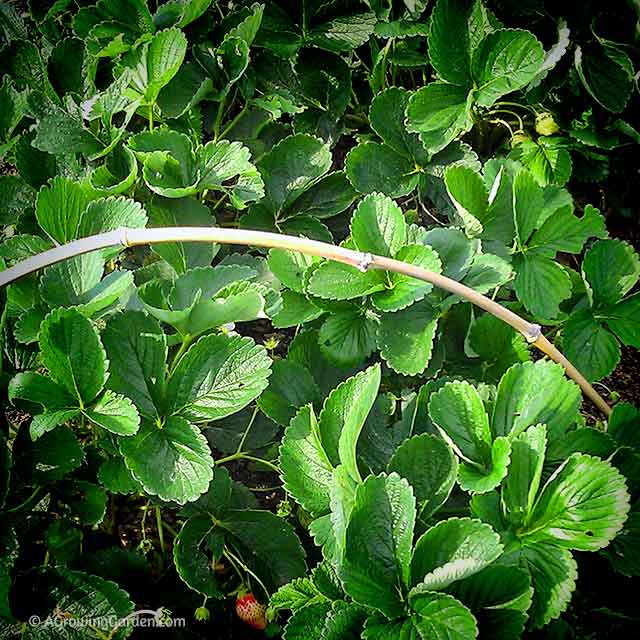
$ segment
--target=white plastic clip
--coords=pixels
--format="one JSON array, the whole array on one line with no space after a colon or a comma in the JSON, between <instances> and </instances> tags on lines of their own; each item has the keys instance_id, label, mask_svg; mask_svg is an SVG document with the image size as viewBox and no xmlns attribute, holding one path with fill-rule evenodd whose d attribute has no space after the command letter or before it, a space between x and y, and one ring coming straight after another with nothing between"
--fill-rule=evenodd
<instances>
[{"instance_id":1,"label":"white plastic clip","mask_svg":"<svg viewBox=\"0 0 640 640\"><path fill-rule=\"evenodd\" d=\"M525 336L529 343L534 343L542 334L541 326L537 324L531 324L530 326L531 330Z\"/></svg>"},{"instance_id":2,"label":"white plastic clip","mask_svg":"<svg viewBox=\"0 0 640 640\"><path fill-rule=\"evenodd\" d=\"M369 268L373 261L373 257L371 253L363 253L360 261L356 267L362 272L367 272Z\"/></svg>"}]
</instances>

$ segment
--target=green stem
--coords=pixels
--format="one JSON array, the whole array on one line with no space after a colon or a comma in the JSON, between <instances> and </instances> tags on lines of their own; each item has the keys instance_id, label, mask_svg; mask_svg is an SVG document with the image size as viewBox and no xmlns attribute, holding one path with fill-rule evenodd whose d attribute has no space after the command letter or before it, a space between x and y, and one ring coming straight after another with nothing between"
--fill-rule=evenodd
<instances>
[{"instance_id":1,"label":"green stem","mask_svg":"<svg viewBox=\"0 0 640 640\"><path fill-rule=\"evenodd\" d=\"M188 334L183 337L182 342L172 361L169 371L169 378L173 373L177 365L184 354L188 349L192 342L193 338Z\"/></svg>"},{"instance_id":2,"label":"green stem","mask_svg":"<svg viewBox=\"0 0 640 640\"><path fill-rule=\"evenodd\" d=\"M247 460L262 464L270 468L279 474L281 471L279 467L271 462L258 457L253 456L243 453L234 453L234 454L215 460L213 464L218 465L224 464L236 460Z\"/></svg>"},{"instance_id":3,"label":"green stem","mask_svg":"<svg viewBox=\"0 0 640 640\"><path fill-rule=\"evenodd\" d=\"M247 573L256 580L263 590L267 596L270 596L270 593L257 575L238 557L236 556L226 547L223 553L230 561L234 561Z\"/></svg>"},{"instance_id":4,"label":"green stem","mask_svg":"<svg viewBox=\"0 0 640 640\"><path fill-rule=\"evenodd\" d=\"M160 507L156 505L155 509L156 517L156 522L158 533L160 548L162 553L166 552L165 551L164 537L163 524L161 512Z\"/></svg>"},{"instance_id":5,"label":"green stem","mask_svg":"<svg viewBox=\"0 0 640 640\"><path fill-rule=\"evenodd\" d=\"M222 132L219 137L221 139L225 138L228 133L246 113L248 111L249 105L248 100L244 105L242 109L225 128Z\"/></svg>"},{"instance_id":6,"label":"green stem","mask_svg":"<svg viewBox=\"0 0 640 640\"><path fill-rule=\"evenodd\" d=\"M236 450L236 454L240 454L243 449L245 441L258 413L258 406L256 403L254 410L240 441L240 442Z\"/></svg>"},{"instance_id":7,"label":"green stem","mask_svg":"<svg viewBox=\"0 0 640 640\"><path fill-rule=\"evenodd\" d=\"M224 94L221 99L219 105L214 126L214 141L217 141L219 138L219 132L221 125L225 107L226 101L226 94Z\"/></svg>"},{"instance_id":8,"label":"green stem","mask_svg":"<svg viewBox=\"0 0 640 640\"><path fill-rule=\"evenodd\" d=\"M34 490L28 498L27 498L21 503L14 507L10 509L4 510L4 513L13 513L20 510L29 503L30 503L40 490L42 488L39 486L34 489Z\"/></svg>"},{"instance_id":9,"label":"green stem","mask_svg":"<svg viewBox=\"0 0 640 640\"><path fill-rule=\"evenodd\" d=\"M152 132L153 130L154 123L153 122L153 105L149 105L148 108L148 113L149 131Z\"/></svg>"}]
</instances>

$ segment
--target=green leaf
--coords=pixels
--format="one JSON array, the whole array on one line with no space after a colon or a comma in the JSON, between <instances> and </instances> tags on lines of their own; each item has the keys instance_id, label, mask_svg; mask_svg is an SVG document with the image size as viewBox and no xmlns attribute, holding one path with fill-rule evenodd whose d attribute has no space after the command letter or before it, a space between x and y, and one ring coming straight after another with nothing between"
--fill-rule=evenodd
<instances>
[{"instance_id":1,"label":"green leaf","mask_svg":"<svg viewBox=\"0 0 640 640\"><path fill-rule=\"evenodd\" d=\"M373 33L377 21L376 16L373 12L362 12L338 17L323 23L308 32L307 37L311 43L319 48L334 52L350 51L366 43Z\"/></svg>"},{"instance_id":2,"label":"green leaf","mask_svg":"<svg viewBox=\"0 0 640 640\"><path fill-rule=\"evenodd\" d=\"M117 230L122 227L135 228L145 228L148 219L145 211L141 204L131 199L122 197L109 197L90 202L81 216L76 237L85 237L109 231Z\"/></svg>"},{"instance_id":3,"label":"green leaf","mask_svg":"<svg viewBox=\"0 0 640 640\"><path fill-rule=\"evenodd\" d=\"M541 480L547 442L545 425L540 424L529 428L512 441L511 460L507 476L503 485L502 498L510 521L519 526L525 522L532 510Z\"/></svg>"},{"instance_id":4,"label":"green leaf","mask_svg":"<svg viewBox=\"0 0 640 640\"><path fill-rule=\"evenodd\" d=\"M24 637L34 640L45 638L60 638L64 640L75 640L81 638L86 633L72 625L60 625L55 612L64 610L72 619L121 620L133 613L134 605L127 593L114 582L105 580L100 577L81 572L58 568L56 579L48 593L52 603L56 603L54 611L41 619L41 624L30 627ZM114 634L114 640L125 638L128 631L123 627Z\"/></svg>"},{"instance_id":5,"label":"green leaf","mask_svg":"<svg viewBox=\"0 0 640 640\"><path fill-rule=\"evenodd\" d=\"M93 170L89 177L89 181L92 188L103 195L117 195L129 191L137 179L138 173L138 166L134 154L126 147L122 146L118 146L107 156L103 165Z\"/></svg>"},{"instance_id":6,"label":"green leaf","mask_svg":"<svg viewBox=\"0 0 640 640\"><path fill-rule=\"evenodd\" d=\"M341 300L347 300L371 294L384 289L384 276L383 272L372 270L364 273L353 266L331 261L323 263L311 273L307 288L308 293L324 299Z\"/></svg>"},{"instance_id":7,"label":"green leaf","mask_svg":"<svg viewBox=\"0 0 640 640\"><path fill-rule=\"evenodd\" d=\"M282 249L271 249L269 252L268 262L269 268L276 277L288 288L298 293L304 293L304 273L310 266L320 261L320 259L314 256L310 256L297 252L290 251Z\"/></svg>"},{"instance_id":8,"label":"green leaf","mask_svg":"<svg viewBox=\"0 0 640 640\"><path fill-rule=\"evenodd\" d=\"M532 605L529 611L529 615L534 628L542 627L566 610L576 585L577 571L577 565L570 552L553 544L543 543L537 543L531 546L525 546L519 551L505 558L505 562L517 564L530 575L531 583L534 588Z\"/></svg>"},{"instance_id":9,"label":"green leaf","mask_svg":"<svg viewBox=\"0 0 640 640\"><path fill-rule=\"evenodd\" d=\"M446 170L444 176L447 192L455 207L456 211L464 226L467 234L472 237L480 234L484 228L482 223L486 216L489 203L489 194L479 173L467 166L461 165L453 165Z\"/></svg>"},{"instance_id":10,"label":"green leaf","mask_svg":"<svg viewBox=\"0 0 640 640\"><path fill-rule=\"evenodd\" d=\"M157 198L146 205L149 212L150 221L152 226L178 226L182 225L204 227L209 227L214 223L209 209L193 198L177 199L163 199ZM193 268L210 265L218 249L216 245L208 243L197 243L160 243L152 245L153 251L159 255L172 266L176 273L180 275Z\"/></svg>"},{"instance_id":11,"label":"green leaf","mask_svg":"<svg viewBox=\"0 0 640 640\"><path fill-rule=\"evenodd\" d=\"M274 611L289 610L294 612L307 606L320 603L327 600L326 596L322 594L318 588L310 578L304 577L295 579L289 583L279 588L277 592L272 595L269 601L269 608Z\"/></svg>"},{"instance_id":12,"label":"green leaf","mask_svg":"<svg viewBox=\"0 0 640 640\"><path fill-rule=\"evenodd\" d=\"M363 363L376 348L376 324L366 313L362 313L359 309L350 309L330 315L321 326L318 337L320 348L329 360L343 367L357 366Z\"/></svg>"},{"instance_id":13,"label":"green leaf","mask_svg":"<svg viewBox=\"0 0 640 640\"><path fill-rule=\"evenodd\" d=\"M428 519L445 503L451 492L457 476L458 462L451 448L441 439L434 435L428 434L421 434L408 439L396 450L387 467L389 473L395 472L408 481L413 488L418 506L419 515L423 519Z\"/></svg>"},{"instance_id":14,"label":"green leaf","mask_svg":"<svg viewBox=\"0 0 640 640\"><path fill-rule=\"evenodd\" d=\"M124 494L129 494L141 491L141 487L134 479L121 457L112 457L104 461L100 466L98 470L98 480L107 490L113 493Z\"/></svg>"},{"instance_id":15,"label":"green leaf","mask_svg":"<svg viewBox=\"0 0 640 640\"><path fill-rule=\"evenodd\" d=\"M466 491L474 493L485 493L495 488L502 480L506 476L510 460L511 444L507 438L501 437L497 437L492 443L490 455L491 463L480 466L463 463L459 469L459 483L461 488Z\"/></svg>"},{"instance_id":16,"label":"green leaf","mask_svg":"<svg viewBox=\"0 0 640 640\"><path fill-rule=\"evenodd\" d=\"M150 40L139 45L125 60L125 65L131 69L130 82L130 88L134 93L134 98L142 98L144 104L153 105L157 99L161 89L176 75L184 59L187 47L187 40L184 34L178 29L169 29L155 34Z\"/></svg>"},{"instance_id":17,"label":"green leaf","mask_svg":"<svg viewBox=\"0 0 640 640\"><path fill-rule=\"evenodd\" d=\"M212 570L212 566L221 559L224 548L224 537L222 532L216 529L215 525L210 515L205 513L192 516L184 524L175 540L173 551L174 563L179 576L191 589L205 596L212 598L219 598L223 595L216 573Z\"/></svg>"},{"instance_id":18,"label":"green leaf","mask_svg":"<svg viewBox=\"0 0 640 640\"><path fill-rule=\"evenodd\" d=\"M199 430L184 419L176 416L170 416L161 428L156 425L143 424L134 436L119 439L119 447L128 468L134 477L144 488L146 492L167 501L174 501L180 504L194 500L206 491L213 476L213 459L206 439Z\"/></svg>"},{"instance_id":19,"label":"green leaf","mask_svg":"<svg viewBox=\"0 0 640 640\"><path fill-rule=\"evenodd\" d=\"M611 308L606 312L605 321L608 326L625 345L640 349L640 295L637 293L628 297Z\"/></svg>"},{"instance_id":20,"label":"green leaf","mask_svg":"<svg viewBox=\"0 0 640 640\"><path fill-rule=\"evenodd\" d=\"M572 160L565 141L558 138L541 136L537 140L527 139L520 141L513 149L509 157L522 163L530 172L540 185L564 185L572 175Z\"/></svg>"},{"instance_id":21,"label":"green leaf","mask_svg":"<svg viewBox=\"0 0 640 640\"><path fill-rule=\"evenodd\" d=\"M393 272L389 274L389 289L372 294L372 303L379 310L389 312L397 311L406 308L415 302L422 300L434 287L429 283L406 275ZM432 248L417 244L411 244L403 247L396 253L396 259L428 270L435 273L441 273L441 264L438 256Z\"/></svg>"},{"instance_id":22,"label":"green leaf","mask_svg":"<svg viewBox=\"0 0 640 640\"><path fill-rule=\"evenodd\" d=\"M45 434L35 442L28 456L28 461L24 468L32 468L34 480L39 484L54 482L61 479L81 466L85 456L83 448L71 429L65 426L60 426ZM15 456L13 462L19 462Z\"/></svg>"},{"instance_id":23,"label":"green leaf","mask_svg":"<svg viewBox=\"0 0 640 640\"><path fill-rule=\"evenodd\" d=\"M461 281L467 273L480 249L480 241L468 239L461 230L451 227L436 227L428 231L425 235L423 241L426 245L431 246L437 253L442 263L442 272L445 276Z\"/></svg>"},{"instance_id":24,"label":"green leaf","mask_svg":"<svg viewBox=\"0 0 640 640\"><path fill-rule=\"evenodd\" d=\"M607 234L604 219L597 209L588 204L581 219L572 214L571 207L562 207L549 217L530 240L528 248L554 255L558 251L577 254L581 252L586 241L591 237L605 238Z\"/></svg>"},{"instance_id":25,"label":"green leaf","mask_svg":"<svg viewBox=\"0 0 640 640\"><path fill-rule=\"evenodd\" d=\"M380 383L381 373L379 365L375 365L345 381L333 390L326 400L319 417L319 433L324 448L333 465L337 466L340 462L354 481L361 482L356 460L356 444L365 421L377 396Z\"/></svg>"},{"instance_id":26,"label":"green leaf","mask_svg":"<svg viewBox=\"0 0 640 640\"><path fill-rule=\"evenodd\" d=\"M320 391L308 369L298 363L284 359L274 362L268 387L259 398L258 404L262 412L275 422L286 427L299 409L305 405L320 401Z\"/></svg>"},{"instance_id":27,"label":"green leaf","mask_svg":"<svg viewBox=\"0 0 640 640\"><path fill-rule=\"evenodd\" d=\"M478 637L478 631L476 619L468 609L451 595L431 592L427 592L418 595L412 599L411 605L416 614L411 619L419 637L424 638L432 638L436 640L470 640Z\"/></svg>"},{"instance_id":28,"label":"green leaf","mask_svg":"<svg viewBox=\"0 0 640 640\"><path fill-rule=\"evenodd\" d=\"M473 124L469 105L470 97L468 89L444 83L431 83L419 89L412 95L407 108L407 131L419 134L422 142L429 153L434 154L443 149L461 134L470 130Z\"/></svg>"},{"instance_id":29,"label":"green leaf","mask_svg":"<svg viewBox=\"0 0 640 640\"><path fill-rule=\"evenodd\" d=\"M490 453L492 441L492 436L487 415L481 398L475 387L465 381L447 382L440 390L432 395L428 407L430 417L452 444L458 454L466 461L482 465L490 463Z\"/></svg>"},{"instance_id":30,"label":"green leaf","mask_svg":"<svg viewBox=\"0 0 640 640\"><path fill-rule=\"evenodd\" d=\"M229 336L221 334L203 337L194 344L180 360L167 384L166 395L167 406L172 412L190 420L201 422L217 420L239 411L257 397L267 386L271 363L264 347L256 345L252 339L238 336Z\"/></svg>"},{"instance_id":31,"label":"green leaf","mask_svg":"<svg viewBox=\"0 0 640 640\"><path fill-rule=\"evenodd\" d=\"M83 213L92 198L91 192L84 185L62 177L57 176L51 181L50 186L45 186L39 191L36 206L36 216L38 223L48 236L58 243L63 244L79 237L78 230Z\"/></svg>"},{"instance_id":32,"label":"green leaf","mask_svg":"<svg viewBox=\"0 0 640 640\"><path fill-rule=\"evenodd\" d=\"M589 381L599 380L613 372L620 359L621 353L619 344L615 337L597 321L590 309L581 309L571 315L563 328L562 338L565 353L567 357Z\"/></svg>"},{"instance_id":33,"label":"green leaf","mask_svg":"<svg viewBox=\"0 0 640 640\"><path fill-rule=\"evenodd\" d=\"M627 54L619 48L605 41L600 41L599 46L595 45L590 49L585 50L580 46L576 46L574 54L574 64L580 80L587 91L600 106L612 112L617 113L623 111L631 95L633 84L633 65Z\"/></svg>"},{"instance_id":34,"label":"green leaf","mask_svg":"<svg viewBox=\"0 0 640 640\"><path fill-rule=\"evenodd\" d=\"M529 575L523 570L515 566L493 565L453 585L452 594L473 611L477 619L480 637L507 640L518 640L522 635L528 617L527 612L531 604L533 592Z\"/></svg>"},{"instance_id":35,"label":"green leaf","mask_svg":"<svg viewBox=\"0 0 640 640\"><path fill-rule=\"evenodd\" d=\"M329 170L331 163L331 154L327 145L312 136L304 134L298 134L287 137L272 148L270 152L263 157L258 166L265 183L265 197L261 204L267 207L276 215L292 204L299 196L313 185L314 181L323 176Z\"/></svg>"},{"instance_id":36,"label":"green leaf","mask_svg":"<svg viewBox=\"0 0 640 640\"><path fill-rule=\"evenodd\" d=\"M311 406L304 406L286 428L280 449L280 467L282 471L282 481L288 493L309 512L316 517L328 513L333 467L321 443L317 421Z\"/></svg>"},{"instance_id":37,"label":"green leaf","mask_svg":"<svg viewBox=\"0 0 640 640\"><path fill-rule=\"evenodd\" d=\"M153 420L158 419L161 394L165 376L165 366L167 354L167 347L165 335L157 321L140 311L129 310L110 317L102 336L103 341L110 364L109 389L132 400L142 416Z\"/></svg>"},{"instance_id":38,"label":"green leaf","mask_svg":"<svg viewBox=\"0 0 640 640\"><path fill-rule=\"evenodd\" d=\"M529 171L521 170L516 175L513 181L513 204L516 235L519 247L524 247L528 242L533 232L539 225L544 203L544 196L543 191Z\"/></svg>"},{"instance_id":39,"label":"green leaf","mask_svg":"<svg viewBox=\"0 0 640 640\"><path fill-rule=\"evenodd\" d=\"M623 241L610 239L597 241L586 253L582 265L583 276L590 286L590 296L594 307L599 308L616 304L635 286L640 276L640 260L631 245Z\"/></svg>"},{"instance_id":40,"label":"green leaf","mask_svg":"<svg viewBox=\"0 0 640 640\"><path fill-rule=\"evenodd\" d=\"M346 159L346 172L351 185L361 193L370 193L379 192L391 197L399 198L410 193L417 187L419 176L412 161L385 145L369 141L358 145L349 152Z\"/></svg>"},{"instance_id":41,"label":"green leaf","mask_svg":"<svg viewBox=\"0 0 640 640\"><path fill-rule=\"evenodd\" d=\"M544 52L541 44L532 33L523 30L509 29L500 29L488 35L473 53L472 64L472 74L476 87L476 100L480 106L489 107L500 97L524 87L536 76L544 60Z\"/></svg>"},{"instance_id":42,"label":"green leaf","mask_svg":"<svg viewBox=\"0 0 640 640\"><path fill-rule=\"evenodd\" d=\"M140 417L136 408L132 402L126 397L117 395L108 389L99 400L86 411L87 418L99 426L111 432L121 436L129 436L134 434L138 431L140 423Z\"/></svg>"},{"instance_id":43,"label":"green leaf","mask_svg":"<svg viewBox=\"0 0 640 640\"><path fill-rule=\"evenodd\" d=\"M281 291L282 303L282 308L277 314L272 317L272 323L275 328L287 328L304 324L312 321L318 318L324 314L323 310L317 307L304 295L291 291Z\"/></svg>"},{"instance_id":44,"label":"green leaf","mask_svg":"<svg viewBox=\"0 0 640 640\"><path fill-rule=\"evenodd\" d=\"M346 530L344 558L338 572L346 592L357 602L380 611L391 618L403 615L404 608L400 593L408 586L413 533L415 518L415 499L408 483L395 474L390 475L370 476L356 488L355 502L349 518Z\"/></svg>"},{"instance_id":45,"label":"green leaf","mask_svg":"<svg viewBox=\"0 0 640 640\"><path fill-rule=\"evenodd\" d=\"M380 194L373 194L365 197L360 203L351 220L351 235L357 250L371 253L388 257L393 257L406 242L406 225L402 211L391 199Z\"/></svg>"},{"instance_id":46,"label":"green leaf","mask_svg":"<svg viewBox=\"0 0 640 640\"><path fill-rule=\"evenodd\" d=\"M491 421L492 432L497 436L507 436L513 439L530 426L538 424L547 424L549 439L561 438L568 429L576 422L581 401L580 390L574 382L566 379L564 369L558 364L548 361L538 361L513 365L502 378L499 384Z\"/></svg>"},{"instance_id":47,"label":"green leaf","mask_svg":"<svg viewBox=\"0 0 640 640\"><path fill-rule=\"evenodd\" d=\"M92 401L102 389L107 379L107 362L105 353L96 330L89 320L74 309L59 309L50 313L42 323L40 334L40 345L43 363L48 370L52 379L66 389L72 396L76 397L81 408Z\"/></svg>"},{"instance_id":48,"label":"green leaf","mask_svg":"<svg viewBox=\"0 0 640 640\"><path fill-rule=\"evenodd\" d=\"M287 210L287 216L302 215L312 216L321 219L332 217L346 210L357 197L357 193L344 172L340 171L334 171L317 180L308 190L301 194Z\"/></svg>"},{"instance_id":49,"label":"green leaf","mask_svg":"<svg viewBox=\"0 0 640 640\"><path fill-rule=\"evenodd\" d=\"M334 602L326 617L322 631L322 637L326 640L360 640L362 627L367 615L365 610L361 607L353 603L348 603L341 600Z\"/></svg>"},{"instance_id":50,"label":"green leaf","mask_svg":"<svg viewBox=\"0 0 640 640\"><path fill-rule=\"evenodd\" d=\"M272 591L296 578L304 576L307 571L304 551L292 526L284 519L271 512L259 510L245 509L241 510L228 510L220 519L219 526L233 536L233 544L250 568L260 576L268 590Z\"/></svg>"},{"instance_id":51,"label":"green leaf","mask_svg":"<svg viewBox=\"0 0 640 640\"><path fill-rule=\"evenodd\" d=\"M40 278L40 292L43 300L51 307L63 307L78 306L91 298L90 292L100 284L104 267L104 260L97 251L89 254L80 255L47 267L43 272Z\"/></svg>"},{"instance_id":52,"label":"green leaf","mask_svg":"<svg viewBox=\"0 0 640 640\"><path fill-rule=\"evenodd\" d=\"M480 293L487 293L492 290L509 282L513 276L513 272L509 263L505 260L497 256L490 254L481 254L476 256L471 266L464 279L464 284Z\"/></svg>"},{"instance_id":53,"label":"green leaf","mask_svg":"<svg viewBox=\"0 0 640 640\"><path fill-rule=\"evenodd\" d=\"M514 263L516 274L514 285L517 297L527 309L537 318L543 321L555 318L560 312L560 304L571 296L572 287L570 278L566 270L559 264L550 258L533 253L527 253L515 256Z\"/></svg>"},{"instance_id":54,"label":"green leaf","mask_svg":"<svg viewBox=\"0 0 640 640\"><path fill-rule=\"evenodd\" d=\"M378 347L383 358L392 369L398 373L405 375L419 375L427 368L432 354L433 342L438 320L438 314L427 302L419 302L403 310L392 313L383 313L378 327L377 338Z\"/></svg>"},{"instance_id":55,"label":"green leaf","mask_svg":"<svg viewBox=\"0 0 640 640\"><path fill-rule=\"evenodd\" d=\"M467 518L449 518L428 529L418 540L415 547L411 564L411 582L414 587L409 595L412 599L426 592L444 589L456 581L461 580L476 573L493 562L501 555L503 548L499 537L489 525Z\"/></svg>"},{"instance_id":56,"label":"green leaf","mask_svg":"<svg viewBox=\"0 0 640 640\"><path fill-rule=\"evenodd\" d=\"M606 546L622 528L629 510L629 497L624 478L612 465L595 457L577 453L569 457L546 483L533 509L525 538L527 544L537 541L550 541L562 547L584 551L594 551Z\"/></svg>"},{"instance_id":57,"label":"green leaf","mask_svg":"<svg viewBox=\"0 0 640 640\"><path fill-rule=\"evenodd\" d=\"M623 529L615 538L606 553L616 570L623 575L631 577L640 575L640 564L638 561L637 549L640 542L640 514L637 504L631 511Z\"/></svg>"},{"instance_id":58,"label":"green leaf","mask_svg":"<svg viewBox=\"0 0 640 640\"><path fill-rule=\"evenodd\" d=\"M312 603L294 613L289 620L286 625L283 636L283 640L296 640L304 638L308 640L321 638L326 619L331 609L331 602L327 601L316 603Z\"/></svg>"},{"instance_id":59,"label":"green leaf","mask_svg":"<svg viewBox=\"0 0 640 640\"><path fill-rule=\"evenodd\" d=\"M433 10L428 38L428 48L431 64L442 79L453 84L467 87L471 86L471 55L475 47L485 34L478 28L483 25L472 22L472 15L483 10L481 3L470 0L438 0ZM476 32L471 32L474 27Z\"/></svg>"}]
</instances>

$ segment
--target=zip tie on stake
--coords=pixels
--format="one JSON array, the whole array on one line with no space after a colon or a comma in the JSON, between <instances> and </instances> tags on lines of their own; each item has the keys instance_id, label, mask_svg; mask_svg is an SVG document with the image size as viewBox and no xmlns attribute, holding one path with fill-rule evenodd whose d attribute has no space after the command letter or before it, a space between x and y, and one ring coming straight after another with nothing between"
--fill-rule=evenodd
<instances>
[{"instance_id":1,"label":"zip tie on stake","mask_svg":"<svg viewBox=\"0 0 640 640\"><path fill-rule=\"evenodd\" d=\"M539 325L531 323L512 311L462 283L445 276L405 262L304 238L269 232L213 227L163 227L146 229L122 228L73 241L67 244L58 246L17 263L0 273L0 288L23 277L53 264L96 250L116 246L128 247L165 242L205 242L219 244L232 244L284 249L348 264L364 273L371 268L395 272L430 283L478 306L511 326L524 336L527 341L563 367L568 377L578 384L585 395L608 417L612 410L606 402L576 368L543 334Z\"/></svg>"}]
</instances>

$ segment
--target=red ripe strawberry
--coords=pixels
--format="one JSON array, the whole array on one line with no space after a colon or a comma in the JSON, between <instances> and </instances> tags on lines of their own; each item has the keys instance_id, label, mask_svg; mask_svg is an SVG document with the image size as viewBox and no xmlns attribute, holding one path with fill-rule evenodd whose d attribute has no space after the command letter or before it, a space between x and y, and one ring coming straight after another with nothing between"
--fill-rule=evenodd
<instances>
[{"instance_id":1,"label":"red ripe strawberry","mask_svg":"<svg viewBox=\"0 0 640 640\"><path fill-rule=\"evenodd\" d=\"M257 630L264 630L267 625L265 613L266 609L265 605L259 603L252 593L248 593L236 599L236 612L239 618L248 625Z\"/></svg>"}]
</instances>

